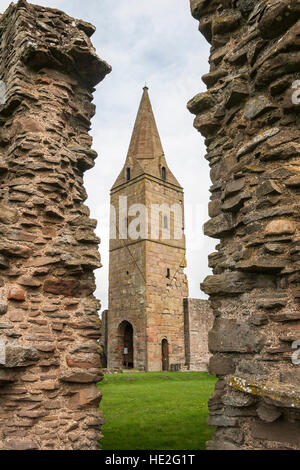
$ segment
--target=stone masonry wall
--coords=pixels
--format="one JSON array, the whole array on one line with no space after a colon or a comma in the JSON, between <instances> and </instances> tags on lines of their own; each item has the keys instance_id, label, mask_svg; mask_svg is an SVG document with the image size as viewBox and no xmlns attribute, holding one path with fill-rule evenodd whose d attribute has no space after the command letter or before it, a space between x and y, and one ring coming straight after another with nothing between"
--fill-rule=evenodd
<instances>
[{"instance_id":1,"label":"stone masonry wall","mask_svg":"<svg viewBox=\"0 0 300 470\"><path fill-rule=\"evenodd\" d=\"M120 324L124 321L132 323L134 334L133 340L134 360L134 366L139 368L143 367L149 371L160 371L162 366L162 339L167 338L169 345L169 358L170 364L184 364L184 327L183 300L188 294L187 280L184 272L185 258L185 238L178 240L172 240L172 230L169 239L162 240L162 231L160 228L160 239L153 241L151 239L134 241L129 238L123 241L118 238L110 240L109 306L109 311L107 320L108 336L108 359L107 364L109 369L122 366L122 341L119 329ZM111 197L111 203L119 215L119 196L127 196L128 208L135 204L144 204L150 210L150 204L160 204L165 203L171 205L179 200L183 200L182 191L172 187L165 187L160 183L142 178L125 185L119 189L113 191ZM168 268L170 272L170 279L166 278ZM129 217L129 225L134 217ZM183 226L182 219L179 226ZM119 227L116 234L119 235Z\"/></svg>"},{"instance_id":2,"label":"stone masonry wall","mask_svg":"<svg viewBox=\"0 0 300 470\"><path fill-rule=\"evenodd\" d=\"M92 102L93 87L110 71L110 67L97 57L89 38L95 29L92 25L71 18L60 11L31 5L22 0L10 6L0 19L1 45L0 77L6 85L6 100L0 107L0 384L0 449L28 450L67 449L97 449L103 420L97 409L101 395L95 384L103 377L100 369L98 339L99 335L98 302L93 295L95 288L93 270L101 266L97 246L99 241L93 232L97 221L89 219L89 209L83 204L87 197L83 184L83 172L93 167L97 154L91 149L90 120L96 110Z\"/></svg>"},{"instance_id":3,"label":"stone masonry wall","mask_svg":"<svg viewBox=\"0 0 300 470\"><path fill-rule=\"evenodd\" d=\"M208 334L213 326L214 316L212 310L211 310L209 301L201 299L192 299L188 298L184 300L184 324L185 334L186 356L186 364L190 370L207 370L209 361L211 355L208 348Z\"/></svg>"},{"instance_id":4,"label":"stone masonry wall","mask_svg":"<svg viewBox=\"0 0 300 470\"><path fill-rule=\"evenodd\" d=\"M182 206L182 213L176 217L173 213L169 218L168 225L171 229L169 234L164 239L162 215L161 214L159 240L151 238L146 242L145 250L146 254L146 280L147 284L146 295L147 341L148 371L159 371L162 367L162 342L165 338L168 342L169 358L169 368L174 364L185 365L184 326L184 318L183 299L188 297L188 282L184 269L186 265L186 244L184 231L180 239L176 239L172 226L177 226L177 233L184 229L184 196L181 188L149 180L146 183L146 204L149 214L151 204L172 206L177 204ZM151 226L155 224L154 220L149 220L149 232ZM167 274L168 268L170 274L168 279Z\"/></svg>"},{"instance_id":5,"label":"stone masonry wall","mask_svg":"<svg viewBox=\"0 0 300 470\"><path fill-rule=\"evenodd\" d=\"M107 366L109 369L122 367L123 359L123 341L119 330L120 324L124 321L130 322L133 328L133 351L134 355L133 360L136 367L146 367L146 331L145 308L145 289L144 278L146 269L145 266L145 260L144 243L140 241L132 243L130 239L120 239L120 233L122 233L121 224L119 218L123 218L127 217L127 212L119 217L119 207L120 201L119 197L127 197L128 208L134 204L141 204L144 200L144 184L142 180L137 182L130 183L124 188L113 191L111 195L111 205L115 208L117 216L116 223L117 230L115 240L112 236L110 240L109 271L109 310L107 318L107 327L108 331L107 340Z\"/></svg>"},{"instance_id":6,"label":"stone masonry wall","mask_svg":"<svg viewBox=\"0 0 300 470\"><path fill-rule=\"evenodd\" d=\"M206 137L207 157L211 167L211 201L209 205L210 221L205 224L205 235L220 239L217 251L208 258L214 273L203 282L202 289L210 296L215 318L214 326L209 335L209 347L214 354L210 362L210 371L219 377L215 392L209 403L210 411L209 424L218 426L208 449L300 449L300 368L296 341L300 340L300 257L300 178L299 174L300 138L299 92L300 66L300 2L295 0L209 0L191 0L192 15L200 21L199 29L211 44L210 72L202 78L209 91L196 95L187 106L196 116L194 126Z\"/></svg>"}]
</instances>

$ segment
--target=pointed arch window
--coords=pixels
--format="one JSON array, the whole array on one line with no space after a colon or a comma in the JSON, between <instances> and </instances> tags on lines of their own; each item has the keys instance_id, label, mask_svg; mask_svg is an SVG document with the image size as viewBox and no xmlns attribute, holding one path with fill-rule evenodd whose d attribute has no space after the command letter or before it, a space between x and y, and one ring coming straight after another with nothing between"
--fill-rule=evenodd
<instances>
[{"instance_id":1,"label":"pointed arch window","mask_svg":"<svg viewBox=\"0 0 300 470\"><path fill-rule=\"evenodd\" d=\"M131 170L132 169L128 168L126 170L126 177L127 181L130 181L131 177Z\"/></svg>"},{"instance_id":2,"label":"pointed arch window","mask_svg":"<svg viewBox=\"0 0 300 470\"><path fill-rule=\"evenodd\" d=\"M166 181L166 168L164 167L162 167L161 172L161 177L163 181Z\"/></svg>"}]
</instances>

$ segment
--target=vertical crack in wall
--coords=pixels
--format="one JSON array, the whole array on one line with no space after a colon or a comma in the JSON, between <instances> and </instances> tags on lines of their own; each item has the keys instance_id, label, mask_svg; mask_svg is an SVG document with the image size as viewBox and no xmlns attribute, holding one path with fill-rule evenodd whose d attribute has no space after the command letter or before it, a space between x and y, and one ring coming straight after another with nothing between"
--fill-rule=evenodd
<instances>
[{"instance_id":1,"label":"vertical crack in wall","mask_svg":"<svg viewBox=\"0 0 300 470\"><path fill-rule=\"evenodd\" d=\"M246 0L190 0L192 15L200 21L199 30L212 45L210 60L210 71L202 78L209 91L196 95L187 106L196 116L194 126L206 137L207 157L211 168L211 201L209 205L210 221L205 224L205 234L220 240L217 251L208 258L213 274L204 281L202 288L210 297L215 317L214 325L209 335L209 345L213 356L210 362L210 371L219 377L215 392L209 403L210 412L209 423L218 427L207 449L300 449L300 371L295 349L300 338L300 263L300 215L299 211L300 191L300 80L300 3L295 0L262 1Z\"/></svg>"},{"instance_id":2,"label":"vertical crack in wall","mask_svg":"<svg viewBox=\"0 0 300 470\"><path fill-rule=\"evenodd\" d=\"M93 234L97 221L89 219L89 209L83 204L87 197L83 184L83 172L93 167L97 153L91 149L90 120L96 110L92 103L94 87L110 71L110 67L97 56L89 38L95 30L93 26L80 20L75 20L60 11L31 5L22 0L10 6L0 18L1 48L0 77L5 96L0 107L0 386L0 449L28 450L33 449L97 449L103 420L98 410L101 394L95 385L102 377L99 358L99 321L97 313L99 302L94 298L95 282L93 271L101 265L97 246L100 240Z\"/></svg>"}]
</instances>

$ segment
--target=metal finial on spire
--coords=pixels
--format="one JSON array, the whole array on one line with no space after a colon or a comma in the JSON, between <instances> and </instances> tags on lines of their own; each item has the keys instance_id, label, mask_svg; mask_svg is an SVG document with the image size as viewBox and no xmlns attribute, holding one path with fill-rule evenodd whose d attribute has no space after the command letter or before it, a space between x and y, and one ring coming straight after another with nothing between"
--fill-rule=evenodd
<instances>
[{"instance_id":1,"label":"metal finial on spire","mask_svg":"<svg viewBox=\"0 0 300 470\"><path fill-rule=\"evenodd\" d=\"M147 82L145 82L145 86L144 86L143 90L148 90L149 89L147 85Z\"/></svg>"}]
</instances>

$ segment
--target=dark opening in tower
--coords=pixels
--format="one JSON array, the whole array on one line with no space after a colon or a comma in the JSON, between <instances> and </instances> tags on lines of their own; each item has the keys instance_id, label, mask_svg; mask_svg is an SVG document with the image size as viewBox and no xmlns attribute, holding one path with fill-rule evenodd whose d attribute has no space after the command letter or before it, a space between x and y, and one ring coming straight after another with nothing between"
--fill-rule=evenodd
<instances>
[{"instance_id":1,"label":"dark opening in tower","mask_svg":"<svg viewBox=\"0 0 300 470\"><path fill-rule=\"evenodd\" d=\"M169 346L168 341L165 337L162 341L162 370L164 371L168 371L169 369Z\"/></svg>"},{"instance_id":2,"label":"dark opening in tower","mask_svg":"<svg viewBox=\"0 0 300 470\"><path fill-rule=\"evenodd\" d=\"M134 366L134 362L133 339L133 326L127 321L123 321L119 326L119 343L120 351L121 367L128 369L132 369Z\"/></svg>"}]
</instances>

